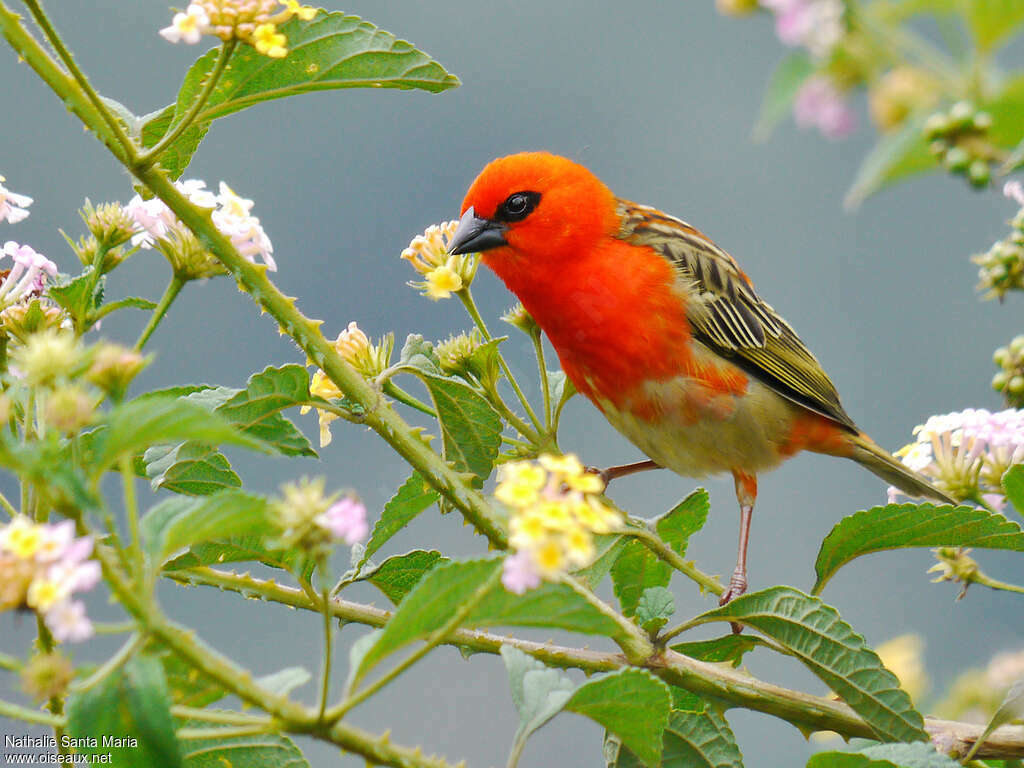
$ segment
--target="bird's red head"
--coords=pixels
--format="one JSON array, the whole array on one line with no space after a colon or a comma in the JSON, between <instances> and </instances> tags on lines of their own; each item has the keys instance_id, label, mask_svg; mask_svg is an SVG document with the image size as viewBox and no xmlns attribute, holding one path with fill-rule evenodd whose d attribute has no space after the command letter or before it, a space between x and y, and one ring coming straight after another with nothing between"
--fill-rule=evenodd
<instances>
[{"instance_id":1,"label":"bird's red head","mask_svg":"<svg viewBox=\"0 0 1024 768\"><path fill-rule=\"evenodd\" d=\"M551 267L584 251L603 237L614 231L617 225L614 197L609 189L586 168L568 159L545 152L528 152L499 158L488 164L470 186L462 205L462 220L453 238L452 253L482 252L484 261L505 279L509 269L528 269L527 260L537 269L541 260Z\"/></svg>"}]
</instances>

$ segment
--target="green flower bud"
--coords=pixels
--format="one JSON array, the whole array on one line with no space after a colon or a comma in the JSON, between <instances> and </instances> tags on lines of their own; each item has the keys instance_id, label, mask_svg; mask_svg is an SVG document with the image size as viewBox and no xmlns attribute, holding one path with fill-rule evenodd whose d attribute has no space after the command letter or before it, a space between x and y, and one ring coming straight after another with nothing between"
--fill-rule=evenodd
<instances>
[{"instance_id":1,"label":"green flower bud","mask_svg":"<svg viewBox=\"0 0 1024 768\"><path fill-rule=\"evenodd\" d=\"M995 350L993 354L993 362L1000 367L1005 367L1011 358L1010 350L1006 347L1000 347Z\"/></svg>"},{"instance_id":2,"label":"green flower bud","mask_svg":"<svg viewBox=\"0 0 1024 768\"><path fill-rule=\"evenodd\" d=\"M930 154L940 157L944 155L949 149L950 145L945 139L937 139L930 142L929 147Z\"/></svg>"},{"instance_id":3,"label":"green flower bud","mask_svg":"<svg viewBox=\"0 0 1024 768\"><path fill-rule=\"evenodd\" d=\"M1009 347L1010 352L1015 356L1019 356L1024 355L1024 335L1018 335L1011 340Z\"/></svg>"},{"instance_id":4,"label":"green flower bud","mask_svg":"<svg viewBox=\"0 0 1024 768\"><path fill-rule=\"evenodd\" d=\"M1018 395L1024 394L1024 376L1020 375L1016 375L1011 378L1006 387L1011 394Z\"/></svg>"},{"instance_id":5,"label":"green flower bud","mask_svg":"<svg viewBox=\"0 0 1024 768\"><path fill-rule=\"evenodd\" d=\"M967 169L971 161L970 155L962 148L958 146L953 146L946 154L943 160L944 165L946 169L952 172L961 172Z\"/></svg>"},{"instance_id":6,"label":"green flower bud","mask_svg":"<svg viewBox=\"0 0 1024 768\"><path fill-rule=\"evenodd\" d=\"M80 342L72 333L50 328L29 336L24 345L11 352L12 364L22 372L28 385L51 386L57 381L72 379L80 373L87 362L85 352Z\"/></svg>"},{"instance_id":7,"label":"green flower bud","mask_svg":"<svg viewBox=\"0 0 1024 768\"><path fill-rule=\"evenodd\" d=\"M990 183L991 177L991 170L987 161L980 159L972 161L968 169L968 179L973 186L977 188L985 187Z\"/></svg>"},{"instance_id":8,"label":"green flower bud","mask_svg":"<svg viewBox=\"0 0 1024 768\"><path fill-rule=\"evenodd\" d=\"M43 702L51 699L64 697L67 693L74 674L72 664L68 658L58 653L42 653L34 655L21 671L21 684L23 691L37 701Z\"/></svg>"},{"instance_id":9,"label":"green flower bud","mask_svg":"<svg viewBox=\"0 0 1024 768\"><path fill-rule=\"evenodd\" d=\"M92 422L95 411L95 397L78 386L68 386L59 388L52 392L46 402L45 413L46 423L62 434L67 435L75 434Z\"/></svg>"},{"instance_id":10,"label":"green flower bud","mask_svg":"<svg viewBox=\"0 0 1024 768\"><path fill-rule=\"evenodd\" d=\"M951 127L958 129L966 127L970 124L974 116L975 108L973 104L967 101L961 101L954 104L949 110L948 117Z\"/></svg>"},{"instance_id":11,"label":"green flower bud","mask_svg":"<svg viewBox=\"0 0 1024 768\"><path fill-rule=\"evenodd\" d=\"M991 114L984 112L977 112L972 119L972 124L974 129L980 132L984 132L991 128L993 121Z\"/></svg>"},{"instance_id":12,"label":"green flower bud","mask_svg":"<svg viewBox=\"0 0 1024 768\"><path fill-rule=\"evenodd\" d=\"M937 112L928 117L924 124L923 129L924 134L927 139L935 139L943 137L950 131L951 125L949 118L940 112Z\"/></svg>"},{"instance_id":13,"label":"green flower bud","mask_svg":"<svg viewBox=\"0 0 1024 768\"><path fill-rule=\"evenodd\" d=\"M993 376L992 383L992 388L996 391L1003 391L1007 386L1011 378L1010 374L1005 371L999 371Z\"/></svg>"}]
</instances>

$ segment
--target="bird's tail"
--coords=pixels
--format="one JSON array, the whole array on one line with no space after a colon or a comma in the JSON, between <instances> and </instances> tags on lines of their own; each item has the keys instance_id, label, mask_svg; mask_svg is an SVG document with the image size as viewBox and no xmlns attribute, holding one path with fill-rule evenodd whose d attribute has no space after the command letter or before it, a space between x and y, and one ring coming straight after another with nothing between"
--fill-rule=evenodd
<instances>
[{"instance_id":1,"label":"bird's tail","mask_svg":"<svg viewBox=\"0 0 1024 768\"><path fill-rule=\"evenodd\" d=\"M912 497L924 497L947 504L957 504L956 500L934 486L925 478L902 463L878 445L866 435L862 433L851 436L851 441L854 446L853 459L878 476Z\"/></svg>"}]
</instances>

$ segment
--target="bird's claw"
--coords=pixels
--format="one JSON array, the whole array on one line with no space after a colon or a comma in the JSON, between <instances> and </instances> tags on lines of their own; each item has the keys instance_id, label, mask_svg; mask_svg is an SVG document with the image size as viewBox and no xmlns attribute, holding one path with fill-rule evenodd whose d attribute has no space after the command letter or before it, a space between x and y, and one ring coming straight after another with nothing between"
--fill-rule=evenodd
<instances>
[{"instance_id":1,"label":"bird's claw","mask_svg":"<svg viewBox=\"0 0 1024 768\"><path fill-rule=\"evenodd\" d=\"M746 571L737 567L730 579L729 586L721 596L718 605L723 606L744 593L747 588L747 584ZM740 634L743 628L739 623L732 622L730 623L733 634Z\"/></svg>"}]
</instances>

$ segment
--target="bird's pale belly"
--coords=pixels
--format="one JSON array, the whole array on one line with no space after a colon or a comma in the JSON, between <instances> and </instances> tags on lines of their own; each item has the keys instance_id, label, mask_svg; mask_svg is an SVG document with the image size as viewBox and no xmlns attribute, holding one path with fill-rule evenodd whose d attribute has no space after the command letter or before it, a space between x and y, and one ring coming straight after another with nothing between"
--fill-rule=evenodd
<instances>
[{"instance_id":1,"label":"bird's pale belly","mask_svg":"<svg viewBox=\"0 0 1024 768\"><path fill-rule=\"evenodd\" d=\"M756 380L750 381L746 391L738 395L708 393L701 382L682 376L671 379L645 382L637 391L628 396L618 398L618 405L600 395L593 400L614 427L658 464L687 477L699 477L741 468L748 473L756 473L775 467L792 452L787 449L798 412L803 410Z\"/></svg>"}]
</instances>

